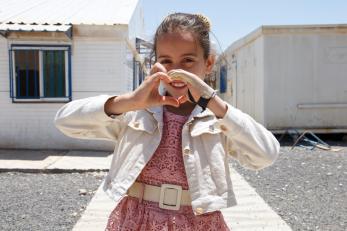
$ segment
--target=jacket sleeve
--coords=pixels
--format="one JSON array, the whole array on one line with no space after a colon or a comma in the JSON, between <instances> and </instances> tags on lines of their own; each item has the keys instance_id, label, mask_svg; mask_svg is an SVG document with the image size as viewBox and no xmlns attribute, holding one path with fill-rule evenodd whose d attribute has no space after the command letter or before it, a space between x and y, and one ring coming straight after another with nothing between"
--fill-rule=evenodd
<instances>
[{"instance_id":1,"label":"jacket sleeve","mask_svg":"<svg viewBox=\"0 0 347 231\"><path fill-rule=\"evenodd\" d=\"M107 100L113 96L103 95L86 98L72 101L66 104L61 108L58 111L55 117L55 125L61 132L70 137L84 139L100 139L116 141L125 125L125 114L122 114L113 118L107 116L104 110L104 106Z\"/></svg>"},{"instance_id":2,"label":"jacket sleeve","mask_svg":"<svg viewBox=\"0 0 347 231\"><path fill-rule=\"evenodd\" d=\"M258 170L266 167L272 164L278 156L280 148L280 144L271 132L267 130L264 126L256 122L252 117L238 109L228 104L228 109L226 115L218 121L220 128L226 136L226 141L225 146L226 150L231 156L239 161L242 166L255 170Z\"/></svg>"}]
</instances>

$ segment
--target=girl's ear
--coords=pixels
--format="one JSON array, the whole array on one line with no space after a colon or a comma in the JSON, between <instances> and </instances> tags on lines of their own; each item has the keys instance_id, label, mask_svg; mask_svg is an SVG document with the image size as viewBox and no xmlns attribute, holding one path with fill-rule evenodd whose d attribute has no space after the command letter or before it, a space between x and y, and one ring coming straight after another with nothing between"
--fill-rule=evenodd
<instances>
[{"instance_id":1,"label":"girl's ear","mask_svg":"<svg viewBox=\"0 0 347 231\"><path fill-rule=\"evenodd\" d=\"M212 54L210 54L205 62L206 70L206 74L210 74L212 71L212 69L215 63L215 60L216 56Z\"/></svg>"}]
</instances>

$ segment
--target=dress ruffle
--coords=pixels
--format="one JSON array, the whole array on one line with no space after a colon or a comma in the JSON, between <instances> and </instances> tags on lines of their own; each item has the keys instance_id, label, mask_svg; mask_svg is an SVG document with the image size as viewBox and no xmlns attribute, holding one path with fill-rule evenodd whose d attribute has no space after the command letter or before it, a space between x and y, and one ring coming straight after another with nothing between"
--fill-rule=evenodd
<instances>
[{"instance_id":1,"label":"dress ruffle","mask_svg":"<svg viewBox=\"0 0 347 231\"><path fill-rule=\"evenodd\" d=\"M162 209L158 207L158 203L146 201L139 202L139 199L127 196L120 201L120 202L110 215L106 230L107 231L183 231L225 231L229 229L225 223L222 213L220 211L216 211L196 216L193 212L191 206L182 206L178 211Z\"/></svg>"}]
</instances>

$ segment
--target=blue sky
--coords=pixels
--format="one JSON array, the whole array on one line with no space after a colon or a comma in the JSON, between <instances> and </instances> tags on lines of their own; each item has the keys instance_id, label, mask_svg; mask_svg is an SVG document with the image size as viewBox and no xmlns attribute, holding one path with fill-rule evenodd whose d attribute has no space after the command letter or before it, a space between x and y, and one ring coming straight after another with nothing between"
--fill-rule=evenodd
<instances>
[{"instance_id":1,"label":"blue sky","mask_svg":"<svg viewBox=\"0 0 347 231\"><path fill-rule=\"evenodd\" d=\"M227 48L233 42L247 34L262 25L281 25L314 24L347 24L347 1L343 0L284 0L240 0L236 1L232 0L176 0L172 1L154 0L142 0L144 12L146 35L152 38L156 28L164 17L170 13L179 12L202 13L210 18L212 25L212 30L217 37L223 49Z\"/></svg>"}]
</instances>

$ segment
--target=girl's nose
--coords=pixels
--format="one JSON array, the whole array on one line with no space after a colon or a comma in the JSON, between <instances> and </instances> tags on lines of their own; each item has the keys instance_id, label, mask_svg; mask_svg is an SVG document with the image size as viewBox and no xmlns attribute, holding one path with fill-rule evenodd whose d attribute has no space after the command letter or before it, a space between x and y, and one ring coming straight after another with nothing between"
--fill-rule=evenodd
<instances>
[{"instance_id":1,"label":"girl's nose","mask_svg":"<svg viewBox=\"0 0 347 231\"><path fill-rule=\"evenodd\" d=\"M173 63L170 68L173 69L183 69L182 65L179 63Z\"/></svg>"}]
</instances>

